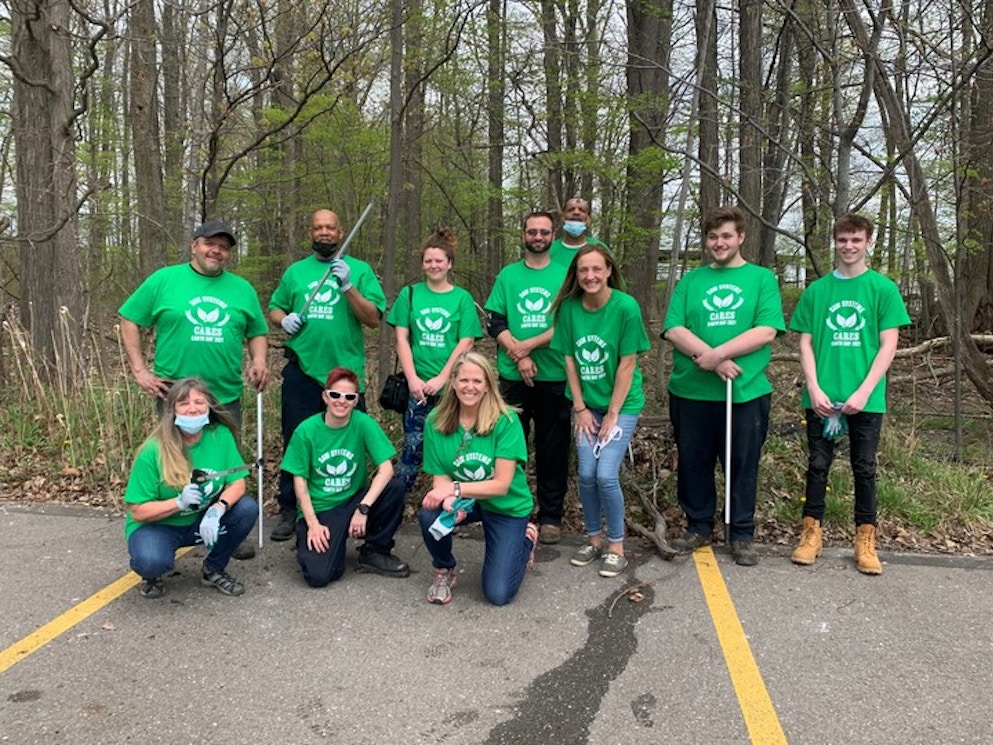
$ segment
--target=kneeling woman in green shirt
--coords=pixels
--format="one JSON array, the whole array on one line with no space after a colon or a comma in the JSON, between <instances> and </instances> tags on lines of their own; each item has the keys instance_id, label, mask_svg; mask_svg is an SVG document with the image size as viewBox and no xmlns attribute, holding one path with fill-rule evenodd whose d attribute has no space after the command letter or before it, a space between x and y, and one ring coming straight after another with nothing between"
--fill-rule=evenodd
<instances>
[{"instance_id":1,"label":"kneeling woman in green shirt","mask_svg":"<svg viewBox=\"0 0 993 745\"><path fill-rule=\"evenodd\" d=\"M407 577L410 572L409 566L392 554L394 535L402 520L405 494L402 484L395 478L391 459L395 453L394 447L376 420L355 408L358 402L359 379L354 371L340 366L331 370L327 377L322 396L327 410L303 421L293 433L280 467L292 475L297 505L297 556L305 582L312 587L324 587L344 574L347 538L364 541L358 549L358 570L396 577ZM368 463L376 468L370 482Z\"/></svg>"},{"instance_id":2,"label":"kneeling woman in green shirt","mask_svg":"<svg viewBox=\"0 0 993 745\"><path fill-rule=\"evenodd\" d=\"M501 397L490 362L479 353L469 352L457 357L439 406L428 416L424 433L424 471L433 475L432 488L423 498L419 518L424 540L432 559L435 574L427 598L430 603L447 604L458 581L451 533L437 528L447 512L450 523L483 522L485 547L481 582L485 597L495 605L505 605L515 597L532 562L538 527L528 521L534 505L523 468L528 454L520 420Z\"/></svg>"}]
</instances>

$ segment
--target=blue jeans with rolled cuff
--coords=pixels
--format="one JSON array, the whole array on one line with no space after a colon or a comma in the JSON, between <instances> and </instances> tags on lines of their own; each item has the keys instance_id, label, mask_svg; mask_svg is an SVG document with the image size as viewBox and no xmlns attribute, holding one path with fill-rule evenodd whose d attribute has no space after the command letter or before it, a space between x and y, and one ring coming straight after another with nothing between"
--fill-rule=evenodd
<instances>
[{"instance_id":1,"label":"blue jeans with rolled cuff","mask_svg":"<svg viewBox=\"0 0 993 745\"><path fill-rule=\"evenodd\" d=\"M584 528L587 536L601 535L605 519L607 531L606 541L619 544L625 537L624 498L620 483L619 472L639 418L638 414L620 414L616 425L622 429L621 438L608 442L600 448L599 456L595 456L596 438L592 444L583 433L576 436L579 496L583 508ZM606 413L590 409L598 426Z\"/></svg>"}]
</instances>

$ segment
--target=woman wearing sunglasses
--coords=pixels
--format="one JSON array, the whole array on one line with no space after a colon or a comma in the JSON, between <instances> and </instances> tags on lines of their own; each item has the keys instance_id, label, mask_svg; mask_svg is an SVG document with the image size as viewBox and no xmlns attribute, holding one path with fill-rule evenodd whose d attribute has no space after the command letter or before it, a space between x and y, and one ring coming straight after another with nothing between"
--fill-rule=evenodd
<instances>
[{"instance_id":1,"label":"woman wearing sunglasses","mask_svg":"<svg viewBox=\"0 0 993 745\"><path fill-rule=\"evenodd\" d=\"M532 561L538 533L537 526L528 521L534 504L523 468L528 454L521 421L501 397L490 362L480 353L468 352L456 360L441 402L429 416L424 431L424 470L433 475L432 488L423 498L419 518L423 536L435 570L427 600L440 605L450 603L457 580L452 534L438 529L438 521L447 512L451 523L483 522L485 545L481 581L484 595L494 605L504 605L514 598Z\"/></svg>"},{"instance_id":2,"label":"woman wearing sunglasses","mask_svg":"<svg viewBox=\"0 0 993 745\"><path fill-rule=\"evenodd\" d=\"M628 564L624 554L624 499L619 480L619 470L644 403L641 373L637 364L637 355L651 349L637 300L621 290L624 281L609 251L597 244L587 244L575 256L553 306L554 320L553 350L564 356L569 395L573 403L578 462L578 485L588 543L577 550L569 560L576 566L585 566L600 558L599 575L616 578ZM606 547L603 534L604 515L606 519Z\"/></svg>"},{"instance_id":3,"label":"woman wearing sunglasses","mask_svg":"<svg viewBox=\"0 0 993 745\"><path fill-rule=\"evenodd\" d=\"M355 409L359 396L359 379L353 370L337 367L328 374L322 395L327 411L307 419L295 430L280 467L292 475L297 505L297 557L305 580L311 587L322 587L340 578L344 574L346 541L350 537L364 542L358 548L357 570L404 578L410 574L409 566L392 554L393 537L402 519L404 503L404 488L395 477L391 459L396 452L388 437L373 418ZM370 481L368 467L370 462L375 469Z\"/></svg>"}]
</instances>

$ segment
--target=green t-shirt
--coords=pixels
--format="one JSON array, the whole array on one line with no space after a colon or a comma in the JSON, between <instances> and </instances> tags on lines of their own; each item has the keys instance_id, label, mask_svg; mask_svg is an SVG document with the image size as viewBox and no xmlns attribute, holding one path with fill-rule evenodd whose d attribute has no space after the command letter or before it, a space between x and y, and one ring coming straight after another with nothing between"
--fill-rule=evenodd
<instances>
[{"instance_id":1,"label":"green t-shirt","mask_svg":"<svg viewBox=\"0 0 993 745\"><path fill-rule=\"evenodd\" d=\"M506 316L509 330L517 340L529 339L543 333L552 327L551 306L565 278L567 267L553 261L541 269L530 268L523 260L506 266L497 276L493 288L485 305L486 310ZM566 378L562 355L552 351L550 347L542 347L533 350L530 356L537 368L536 381L562 381ZM515 362L511 360L504 348L500 345L497 358L498 372L503 379L518 381L522 379Z\"/></svg>"},{"instance_id":2,"label":"green t-shirt","mask_svg":"<svg viewBox=\"0 0 993 745\"><path fill-rule=\"evenodd\" d=\"M226 271L217 276L200 275L188 263L159 269L146 279L119 309L120 315L141 327L154 328L156 337L153 367L156 375L173 381L193 375L202 378L221 403L230 403L240 399L242 388L243 345L245 339L266 335L268 328L255 290L245 279Z\"/></svg>"},{"instance_id":3,"label":"green t-shirt","mask_svg":"<svg viewBox=\"0 0 993 745\"><path fill-rule=\"evenodd\" d=\"M818 383L832 402L844 402L859 386L865 378L880 348L879 332L910 324L911 320L895 283L877 271L869 270L854 278L842 278L833 274L822 277L809 285L802 295L790 323L791 330L811 335ZM882 377L868 399L864 412L884 413L886 409L886 376ZM804 408L810 407L809 391L804 387L802 399Z\"/></svg>"},{"instance_id":4,"label":"green t-shirt","mask_svg":"<svg viewBox=\"0 0 993 745\"><path fill-rule=\"evenodd\" d=\"M153 440L148 440L140 447L131 470L124 496L125 504L140 504L148 502L175 500L182 490L166 485L163 480L159 460L159 444ZM225 425L211 423L203 429L199 440L187 449L187 456L193 469L201 469L209 472L219 472L236 467L244 463L232 433ZM201 511L206 510L212 498L218 497L226 486L249 475L247 470L204 482L201 488L205 498L201 504ZM199 513L185 514L178 513L153 522L164 525L187 526L200 519ZM126 517L125 538L129 538L134 531L145 523L134 520L129 510Z\"/></svg>"},{"instance_id":5,"label":"green t-shirt","mask_svg":"<svg viewBox=\"0 0 993 745\"><path fill-rule=\"evenodd\" d=\"M450 435L444 435L435 428L436 409L429 414L425 424L423 470L429 474L449 476L454 481L462 482L485 481L493 478L497 458L515 461L515 472L507 495L477 500L483 510L515 517L528 517L533 510L533 497L529 488L523 466L526 462L527 449L522 426L517 416L511 413L500 417L490 434L482 435L468 432L461 427Z\"/></svg>"},{"instance_id":6,"label":"green t-shirt","mask_svg":"<svg viewBox=\"0 0 993 745\"><path fill-rule=\"evenodd\" d=\"M369 461L374 468L391 459L397 451L375 419L360 411L354 410L348 424L341 428L330 428L325 421L323 412L308 418L294 431L280 467L291 474L305 478L314 512L323 512L348 501L360 489L369 483ZM303 517L302 511L298 508L297 515Z\"/></svg>"},{"instance_id":7,"label":"green t-shirt","mask_svg":"<svg viewBox=\"0 0 993 745\"><path fill-rule=\"evenodd\" d=\"M763 326L775 329L778 335L786 332L778 283L773 272L764 267L747 263L739 267L727 268L700 267L686 274L676 286L666 314L662 336L670 329L684 327L713 348L755 327ZM667 390L679 397L705 401L725 401L727 384L716 373L699 369L690 357L674 348L673 366ZM743 369L732 385L733 402L740 403L751 401L773 391L765 372L771 358L771 344L733 360Z\"/></svg>"},{"instance_id":8,"label":"green t-shirt","mask_svg":"<svg viewBox=\"0 0 993 745\"><path fill-rule=\"evenodd\" d=\"M643 321L640 307L633 297L617 289L613 289L607 303L596 311L585 310L581 298L567 298L558 308L551 348L560 355L572 357L580 378L585 405L602 413L608 409L621 357L644 352L650 350L650 342ZM630 389L620 413L639 414L645 403L640 367L636 364ZM572 396L567 386L567 395Z\"/></svg>"},{"instance_id":9,"label":"green t-shirt","mask_svg":"<svg viewBox=\"0 0 993 745\"><path fill-rule=\"evenodd\" d=\"M584 246L579 246L575 247L566 245L561 237L551 243L549 251L552 261L560 264L568 268L579 251ZM610 250L606 243L592 236L587 236L586 243L600 246L609 251Z\"/></svg>"},{"instance_id":10,"label":"green t-shirt","mask_svg":"<svg viewBox=\"0 0 993 745\"><path fill-rule=\"evenodd\" d=\"M426 380L440 373L460 340L467 338L479 339L482 335L482 329L473 299L467 291L459 287L443 293L433 292L425 281L413 285L412 294L405 286L399 292L387 320L391 326L409 328L409 337L415 369L420 378Z\"/></svg>"},{"instance_id":11,"label":"green t-shirt","mask_svg":"<svg viewBox=\"0 0 993 745\"><path fill-rule=\"evenodd\" d=\"M304 315L305 322L300 331L288 338L284 344L298 356L301 371L322 385L331 369L340 366L350 369L359 376L361 392L365 390L366 369L365 340L362 325L343 294L334 275L330 273ZM269 309L279 309L287 313L300 312L328 268L331 261L320 261L314 255L289 265L269 301ZM386 298L378 279L369 264L347 254L343 259L351 268L351 283L361 295L383 313L386 308Z\"/></svg>"}]
</instances>

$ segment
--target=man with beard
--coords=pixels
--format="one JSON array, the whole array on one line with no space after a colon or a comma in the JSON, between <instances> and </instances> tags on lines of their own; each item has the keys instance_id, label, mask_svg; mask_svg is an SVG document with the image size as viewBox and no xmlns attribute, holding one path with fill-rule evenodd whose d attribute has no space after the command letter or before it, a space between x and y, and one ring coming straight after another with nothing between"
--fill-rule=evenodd
<instances>
[{"instance_id":1,"label":"man with beard","mask_svg":"<svg viewBox=\"0 0 993 745\"><path fill-rule=\"evenodd\" d=\"M325 410L323 382L332 368L341 367L356 371L360 379L358 409L366 412L364 392L366 360L363 325L376 329L386 308L385 294L371 266L349 255L333 259L343 234L338 216L331 210L319 210L311 216L309 232L314 254L289 266L283 275L269 303L269 316L273 323L280 325L287 334L284 351L287 362L282 371L281 433L285 449L298 425L308 418ZM296 501L291 474L281 470L278 493L281 516L270 537L276 541L290 540L296 533ZM330 265L331 273L322 285L318 285Z\"/></svg>"},{"instance_id":2,"label":"man with beard","mask_svg":"<svg viewBox=\"0 0 993 745\"><path fill-rule=\"evenodd\" d=\"M548 212L533 212L526 217L523 224L524 258L505 267L498 275L486 304L488 332L498 341L498 369L501 394L508 403L518 408L526 439L533 422L535 433L534 445L538 509L539 539L542 544L559 543L567 482L570 433L570 404L565 395L565 373L563 357L548 349L553 332L551 306L566 275L567 266L551 260L549 249L554 235L554 218Z\"/></svg>"}]
</instances>

